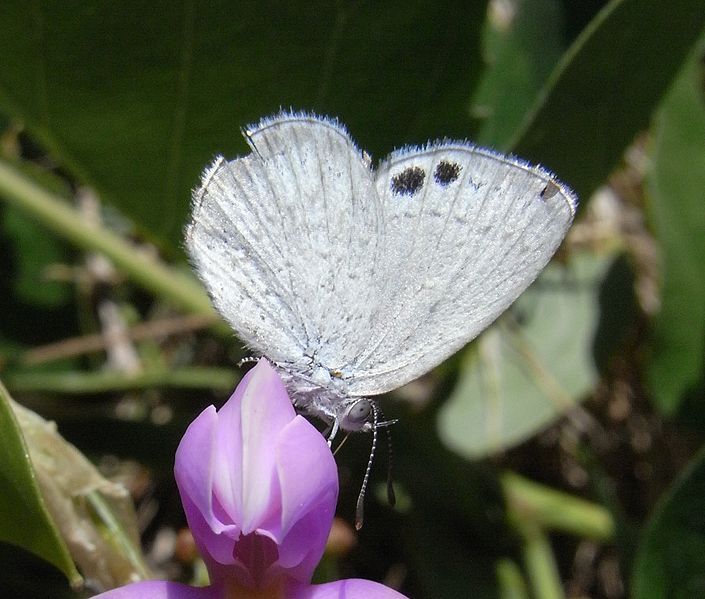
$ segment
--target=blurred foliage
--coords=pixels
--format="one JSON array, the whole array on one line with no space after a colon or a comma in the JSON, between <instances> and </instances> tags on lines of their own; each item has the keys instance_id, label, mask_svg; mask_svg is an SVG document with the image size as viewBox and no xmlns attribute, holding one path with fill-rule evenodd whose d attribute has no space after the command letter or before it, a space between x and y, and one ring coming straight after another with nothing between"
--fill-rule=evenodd
<instances>
[{"instance_id":1,"label":"blurred foliage","mask_svg":"<svg viewBox=\"0 0 705 599\"><path fill-rule=\"evenodd\" d=\"M651 521L645 531L640 545L634 572L634 599L648 599L665 597L688 598L705 596L705 523L697 513L701 512L705 490L705 452L700 451L667 492L657 507Z\"/></svg>"},{"instance_id":2,"label":"blurred foliage","mask_svg":"<svg viewBox=\"0 0 705 599\"><path fill-rule=\"evenodd\" d=\"M2 484L2 493L0 493L0 541L17 545L35 553L62 570L74 584L81 582L81 578L72 560L68 549L49 512L45 501L40 491L27 446L11 405L11 398L0 382L0 480Z\"/></svg>"},{"instance_id":3,"label":"blurred foliage","mask_svg":"<svg viewBox=\"0 0 705 599\"><path fill-rule=\"evenodd\" d=\"M626 596L632 587L636 597L695 596L701 593L703 492L698 488L705 431L705 112L702 67L705 0L612 0L519 0L414 2L211 2L131 4L72 0L64 3L4 1L0 8L0 374L17 400L57 422L63 435L113 475L126 480L136 500L148 561L164 576L189 577L190 569L159 553L159 539L185 525L171 478L172 453L185 426L207 403L224 401L242 348L212 317L205 295L188 272L181 241L191 190L202 168L218 152L230 157L246 151L239 128L284 106L336 115L376 160L400 145L447 137L472 139L544 164L581 194L581 213L558 257L526 295L494 326L464 352L385 402L385 413L402 421L394 430L400 502L396 512L371 499L357 547L337 561L338 574L396 581L412 597ZM39 469L22 448L32 437L18 429L6 402L1 405L0 537L49 560L76 580L55 520L41 507L46 500L34 482ZM54 584L57 573L0 544L0 587L25 596L79 596ZM357 435L338 456L341 472L340 517L350 520L370 440ZM590 530L589 521L607 521L612 512L618 545ZM639 545L620 527L645 530ZM512 468L541 486L505 473Z\"/></svg>"},{"instance_id":4,"label":"blurred foliage","mask_svg":"<svg viewBox=\"0 0 705 599\"><path fill-rule=\"evenodd\" d=\"M230 156L246 151L240 127L287 106L335 114L354 131L361 145L378 156L398 145L446 135L460 137L467 134L466 106L473 79L481 70L479 43L485 2L446 1L429 5L423 1L355 2L200 2L177 5L163 0L142 6L110 5L75 0L63 3L42 3L31 11L22 2L9 1L0 6L2 72L0 76L0 98L5 109L19 117L39 140L85 183L91 183L104 199L121 207L144 231L170 251L179 247L190 193L202 168L217 152Z\"/></svg>"},{"instance_id":5,"label":"blurred foliage","mask_svg":"<svg viewBox=\"0 0 705 599\"><path fill-rule=\"evenodd\" d=\"M688 404L689 416L705 424L703 400L705 393L705 103L702 58L705 46L701 43L692 60L688 62L670 91L655 119L653 149L654 166L648 180L648 215L661 249L663 272L662 306L654 325L654 334L648 379L654 399L666 414L675 414L683 402Z\"/></svg>"},{"instance_id":6,"label":"blurred foliage","mask_svg":"<svg viewBox=\"0 0 705 599\"><path fill-rule=\"evenodd\" d=\"M592 353L592 344L599 316L597 298L608 260L602 256L575 253L567 267L550 265L500 322L480 338L473 346L476 351L467 351L457 384L439 414L438 427L441 438L458 453L469 458L479 457L506 449L524 440L573 407L594 387L596 376Z\"/></svg>"}]
</instances>

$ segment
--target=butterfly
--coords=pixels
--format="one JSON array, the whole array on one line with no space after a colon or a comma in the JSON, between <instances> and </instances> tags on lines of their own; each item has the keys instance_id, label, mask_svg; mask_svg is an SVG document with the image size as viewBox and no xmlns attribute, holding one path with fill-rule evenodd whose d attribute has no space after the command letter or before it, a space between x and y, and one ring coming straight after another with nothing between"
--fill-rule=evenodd
<instances>
[{"instance_id":1,"label":"butterfly","mask_svg":"<svg viewBox=\"0 0 705 599\"><path fill-rule=\"evenodd\" d=\"M192 262L218 310L252 351L269 359L277 367L298 410L328 422L331 440L337 431L368 431L378 426L375 396L390 391L421 376L472 340L504 311L538 275L556 251L571 224L577 208L577 196L544 168L461 141L447 140L396 150L375 167L369 155L359 149L339 121L311 114L281 112L243 130L252 153L229 161L220 156L206 169L192 199L192 216L186 231L186 243Z\"/></svg>"}]
</instances>

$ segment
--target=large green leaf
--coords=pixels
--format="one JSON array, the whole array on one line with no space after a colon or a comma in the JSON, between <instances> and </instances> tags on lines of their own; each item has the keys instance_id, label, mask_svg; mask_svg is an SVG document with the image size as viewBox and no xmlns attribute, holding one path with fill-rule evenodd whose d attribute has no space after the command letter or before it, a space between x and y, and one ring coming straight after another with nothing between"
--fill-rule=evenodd
<instances>
[{"instance_id":1,"label":"large green leaf","mask_svg":"<svg viewBox=\"0 0 705 599\"><path fill-rule=\"evenodd\" d=\"M394 429L394 464L401 489L399 507L407 512L400 531L408 551L407 560L409 570L421 588L413 597L471 597L484 598L497 597L497 584L492 567L499 555L506 555L512 546L512 537L506 528L502 491L494 472L481 463L471 464L448 450L436 436L430 411L416 412L410 411L404 413ZM389 526L380 522L382 532Z\"/></svg>"},{"instance_id":2,"label":"large green leaf","mask_svg":"<svg viewBox=\"0 0 705 599\"><path fill-rule=\"evenodd\" d=\"M144 564L140 548L137 520L130 494L124 486L105 479L77 448L63 438L57 431L55 423L44 419L34 412L11 400L10 404L27 444L32 467L46 508L66 543L71 556L87 579L102 588L113 588L150 575Z\"/></svg>"},{"instance_id":3,"label":"large green leaf","mask_svg":"<svg viewBox=\"0 0 705 599\"><path fill-rule=\"evenodd\" d=\"M219 151L229 156L246 150L238 128L283 106L333 113L346 122L363 147L377 154L403 142L422 142L431 137L467 135L467 103L473 77L480 73L478 45L486 3L446 0L430 4L422 1L367 2L189 2L177 4L163 0L142 5L81 1L28 3L8 0L0 4L0 107L21 120L62 162L152 234L179 243L190 191L204 165Z\"/></svg>"},{"instance_id":4,"label":"large green leaf","mask_svg":"<svg viewBox=\"0 0 705 599\"><path fill-rule=\"evenodd\" d=\"M656 120L652 171L649 178L649 218L660 244L663 270L662 305L655 322L652 354L648 372L648 380L653 397L664 412L673 414L684 400L690 399L701 404L700 415L703 411L702 401L705 390L705 109L700 58L705 45L700 48L682 72L665 100Z\"/></svg>"},{"instance_id":5,"label":"large green leaf","mask_svg":"<svg viewBox=\"0 0 705 599\"><path fill-rule=\"evenodd\" d=\"M81 578L76 569L67 548L49 514L37 483L28 450L10 404L10 398L1 382L0 384L0 540L20 546L48 561L64 572L73 583L80 583Z\"/></svg>"},{"instance_id":6,"label":"large green leaf","mask_svg":"<svg viewBox=\"0 0 705 599\"><path fill-rule=\"evenodd\" d=\"M0 386L2 416L0 476L3 481L3 491L0 495L0 539L23 547L62 569L74 584L81 581L73 562L77 563L86 577L102 588L110 588L149 576L141 555L136 517L130 494L123 486L106 480L86 458L57 432L56 425L12 400L5 389Z\"/></svg>"},{"instance_id":7,"label":"large green leaf","mask_svg":"<svg viewBox=\"0 0 705 599\"><path fill-rule=\"evenodd\" d=\"M601 184L620 158L625 148L639 131L647 127L652 111L666 90L705 25L705 0L615 0L606 6L581 34L559 63L512 145L517 154L551 168L585 198Z\"/></svg>"},{"instance_id":8,"label":"large green leaf","mask_svg":"<svg viewBox=\"0 0 705 599\"><path fill-rule=\"evenodd\" d=\"M188 191L196 182L200 169L217 151L232 155L245 149L237 128L284 105L338 114L365 148L379 155L395 145L443 136L466 136L471 132L467 109L474 81L482 72L477 49L485 11L484 1L353 3L194 2L178 5L162 1L143 6L79 1L31 4L10 0L0 6L0 107L22 120L62 162L158 238L177 244L187 209ZM647 123L650 113L705 22L704 0L619 0L611 3L577 40L537 98L514 147L520 155L545 163L585 196L603 180L635 133ZM503 81L492 96L498 105L514 93L511 81ZM519 88L531 91L544 74L522 70L521 77L530 76ZM508 123L515 123L529 96L524 92L518 107L511 107ZM505 143L509 130L483 134L489 140ZM530 47L533 36L519 41L519 47ZM495 113L504 121L502 107Z\"/></svg>"},{"instance_id":9,"label":"large green leaf","mask_svg":"<svg viewBox=\"0 0 705 599\"><path fill-rule=\"evenodd\" d=\"M512 446L544 427L577 403L592 386L596 376L592 349L593 337L599 313L599 289L609 261L586 254L573 256L568 269L554 265L548 267L537 281L516 303L510 314L482 335L466 354L460 378L449 399L440 410L438 423L439 433L446 444L460 454L470 458L480 457ZM514 315L520 315L520 324L510 324Z\"/></svg>"},{"instance_id":10,"label":"large green leaf","mask_svg":"<svg viewBox=\"0 0 705 599\"><path fill-rule=\"evenodd\" d=\"M475 142L506 150L527 112L535 102L536 96L545 83L565 48L563 4L558 0L519 0L514 3L496 3L486 24L484 51L488 65L484 71L472 100L472 113L481 120L481 126L475 136Z\"/></svg>"},{"instance_id":11,"label":"large green leaf","mask_svg":"<svg viewBox=\"0 0 705 599\"><path fill-rule=\"evenodd\" d=\"M705 450L701 450L663 498L649 522L640 544L636 559L633 576L633 599L688 599L705 596L705 520L703 516L703 499L705 495Z\"/></svg>"}]
</instances>

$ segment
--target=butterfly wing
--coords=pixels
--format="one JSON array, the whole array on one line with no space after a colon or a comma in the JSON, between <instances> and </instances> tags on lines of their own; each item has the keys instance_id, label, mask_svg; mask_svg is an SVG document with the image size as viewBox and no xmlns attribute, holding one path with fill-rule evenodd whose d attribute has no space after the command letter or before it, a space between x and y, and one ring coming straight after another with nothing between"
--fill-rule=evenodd
<instances>
[{"instance_id":1,"label":"butterfly wing","mask_svg":"<svg viewBox=\"0 0 705 599\"><path fill-rule=\"evenodd\" d=\"M386 272L378 273L388 281L374 327L375 335L359 354L354 366L355 378L348 386L352 395L373 395L391 390L422 375L474 338L506 309L537 276L557 249L572 221L577 205L577 198L544 169L465 144L446 142L423 149L407 149L396 152L380 167L376 177L377 191L383 206L385 225Z\"/></svg>"},{"instance_id":2,"label":"butterfly wing","mask_svg":"<svg viewBox=\"0 0 705 599\"><path fill-rule=\"evenodd\" d=\"M334 121L303 115L281 114L244 131L253 153L229 162L219 158L204 174L200 188L194 193L192 220L187 229L186 240L189 254L215 305L245 343L259 353L294 370L304 370L314 360L335 369L349 363L365 342L373 308L378 304L378 289L371 283L375 277L382 213L368 159L356 148L345 130Z\"/></svg>"}]
</instances>

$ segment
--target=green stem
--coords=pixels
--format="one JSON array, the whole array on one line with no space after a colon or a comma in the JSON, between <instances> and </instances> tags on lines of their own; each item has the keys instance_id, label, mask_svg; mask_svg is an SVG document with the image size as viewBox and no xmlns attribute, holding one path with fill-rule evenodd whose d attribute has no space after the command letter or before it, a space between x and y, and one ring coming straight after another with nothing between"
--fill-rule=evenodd
<instances>
[{"instance_id":1,"label":"green stem","mask_svg":"<svg viewBox=\"0 0 705 599\"><path fill-rule=\"evenodd\" d=\"M158 387L174 387L188 389L214 389L227 392L234 388L237 378L236 373L230 369L201 367L184 367L177 370L157 369L149 370L133 375L117 372L40 372L8 373L5 377L6 386L14 392L43 392L77 394L86 394Z\"/></svg>"},{"instance_id":2,"label":"green stem","mask_svg":"<svg viewBox=\"0 0 705 599\"><path fill-rule=\"evenodd\" d=\"M536 483L511 472L507 472L502 475L502 484L508 507L514 513L521 516L522 520L530 520L543 529L556 530L599 541L611 541L614 536L614 522L610 514L605 508L590 502Z\"/></svg>"},{"instance_id":3,"label":"green stem","mask_svg":"<svg viewBox=\"0 0 705 599\"><path fill-rule=\"evenodd\" d=\"M500 599L529 599L529 597L523 575L518 565L512 560L508 558L501 558L496 564L496 574L499 587L499 595Z\"/></svg>"},{"instance_id":4,"label":"green stem","mask_svg":"<svg viewBox=\"0 0 705 599\"><path fill-rule=\"evenodd\" d=\"M564 599L565 595L562 586L560 577L550 542L539 526L529 521L516 522L516 528L523 539L523 554L525 567L528 574L534 597L542 599Z\"/></svg>"},{"instance_id":5,"label":"green stem","mask_svg":"<svg viewBox=\"0 0 705 599\"><path fill-rule=\"evenodd\" d=\"M195 314L213 314L209 298L195 279L158 261L133 247L112 231L90 223L63 199L45 190L8 163L0 160L0 193L7 201L33 216L43 224L74 244L86 250L100 252L110 259L116 267L145 289L158 296L166 298L175 305ZM231 330L219 321L216 327L221 333L231 334Z\"/></svg>"}]
</instances>

